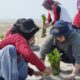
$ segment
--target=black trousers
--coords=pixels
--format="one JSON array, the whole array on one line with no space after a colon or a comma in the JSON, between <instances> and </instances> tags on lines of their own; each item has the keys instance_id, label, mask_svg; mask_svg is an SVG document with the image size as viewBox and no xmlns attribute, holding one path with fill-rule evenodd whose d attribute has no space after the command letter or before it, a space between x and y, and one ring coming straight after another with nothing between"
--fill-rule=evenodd
<instances>
[{"instance_id":1,"label":"black trousers","mask_svg":"<svg viewBox=\"0 0 80 80\"><path fill-rule=\"evenodd\" d=\"M71 59L66 55L64 51L61 50L60 52L62 53L61 60L62 61L65 63L70 63L75 64L75 60L71 58Z\"/></svg>"}]
</instances>

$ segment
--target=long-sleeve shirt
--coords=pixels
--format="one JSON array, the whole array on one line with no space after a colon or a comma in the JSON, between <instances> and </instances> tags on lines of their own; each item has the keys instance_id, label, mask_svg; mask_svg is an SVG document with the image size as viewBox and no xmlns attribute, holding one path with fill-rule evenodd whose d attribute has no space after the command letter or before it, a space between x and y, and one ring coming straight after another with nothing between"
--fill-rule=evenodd
<instances>
[{"instance_id":1,"label":"long-sleeve shirt","mask_svg":"<svg viewBox=\"0 0 80 80\"><path fill-rule=\"evenodd\" d=\"M28 68L28 75L32 76L34 74L34 70L29 67ZM11 31L13 27L13 26L5 33L5 37L11 36ZM30 40L29 39L29 41L30 41Z\"/></svg>"},{"instance_id":2,"label":"long-sleeve shirt","mask_svg":"<svg viewBox=\"0 0 80 80\"><path fill-rule=\"evenodd\" d=\"M55 41L54 37L53 36L50 36L46 40L42 46L40 51L40 57L42 60L45 60L45 57L46 55L51 52L52 49L52 50L54 45L57 45L57 46L59 49L63 50L64 52L68 57L71 60L71 59L75 59L75 63L80 64L80 31L73 30L73 32L69 35L68 39L64 43L60 43ZM55 42L55 43L54 42ZM56 44L55 44L56 43Z\"/></svg>"},{"instance_id":3,"label":"long-sleeve shirt","mask_svg":"<svg viewBox=\"0 0 80 80\"><path fill-rule=\"evenodd\" d=\"M14 34L3 39L0 43L0 49L1 49L6 46L9 45L14 45L16 48L17 53L23 57L25 61L26 61L34 65L41 71L43 71L45 69L45 65L43 63L33 52L29 46L28 41L21 35L17 33Z\"/></svg>"},{"instance_id":4,"label":"long-sleeve shirt","mask_svg":"<svg viewBox=\"0 0 80 80\"><path fill-rule=\"evenodd\" d=\"M61 10L60 6L56 5L53 7L52 8L52 14L54 14L54 15L51 20L51 16L50 12L48 12L48 22L51 22L52 20L52 24L54 24L54 22L60 19L60 14Z\"/></svg>"},{"instance_id":5,"label":"long-sleeve shirt","mask_svg":"<svg viewBox=\"0 0 80 80\"><path fill-rule=\"evenodd\" d=\"M56 5L52 6L52 17L50 11L48 11L48 18L47 18L49 23L50 22L52 21L52 25L53 24L58 20L63 20L67 22L70 22L71 24L72 21L70 16L65 8L61 5Z\"/></svg>"}]
</instances>

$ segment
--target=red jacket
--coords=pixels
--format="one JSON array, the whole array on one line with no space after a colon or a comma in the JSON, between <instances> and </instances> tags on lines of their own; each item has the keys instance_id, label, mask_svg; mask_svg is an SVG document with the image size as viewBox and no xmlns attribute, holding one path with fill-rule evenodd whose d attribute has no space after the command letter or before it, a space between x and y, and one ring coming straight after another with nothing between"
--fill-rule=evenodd
<instances>
[{"instance_id":1,"label":"red jacket","mask_svg":"<svg viewBox=\"0 0 80 80\"><path fill-rule=\"evenodd\" d=\"M48 12L48 22L51 22L52 20L52 24L53 24L58 20L60 19L60 14L61 10L60 6L56 5L53 7L52 5L52 14L54 14L54 15L51 20L51 16L50 12Z\"/></svg>"},{"instance_id":2,"label":"red jacket","mask_svg":"<svg viewBox=\"0 0 80 80\"><path fill-rule=\"evenodd\" d=\"M25 59L25 61L29 62L34 65L41 71L43 71L45 69L45 65L43 63L32 51L29 46L28 42L24 37L17 33L14 34L3 39L0 43L0 49L1 49L7 45L11 45L10 44L15 46L16 47L16 51Z\"/></svg>"},{"instance_id":3,"label":"red jacket","mask_svg":"<svg viewBox=\"0 0 80 80\"><path fill-rule=\"evenodd\" d=\"M73 26L74 25L78 28L80 29L80 11L78 11L78 12L74 18L73 22Z\"/></svg>"},{"instance_id":4,"label":"red jacket","mask_svg":"<svg viewBox=\"0 0 80 80\"><path fill-rule=\"evenodd\" d=\"M77 0L77 6L78 12L75 16L73 20L73 25L75 25L75 27L80 29L80 0Z\"/></svg>"}]
</instances>

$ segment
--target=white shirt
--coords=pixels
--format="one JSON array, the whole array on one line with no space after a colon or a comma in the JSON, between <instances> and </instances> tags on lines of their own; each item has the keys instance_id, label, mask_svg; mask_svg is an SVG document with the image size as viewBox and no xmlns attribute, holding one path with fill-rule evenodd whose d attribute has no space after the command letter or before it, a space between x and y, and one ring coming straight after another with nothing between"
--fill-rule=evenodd
<instances>
[{"instance_id":1,"label":"white shirt","mask_svg":"<svg viewBox=\"0 0 80 80\"><path fill-rule=\"evenodd\" d=\"M63 21L70 22L71 24L72 21L70 16L66 9L60 5L61 9L60 18L60 20L65 20Z\"/></svg>"}]
</instances>

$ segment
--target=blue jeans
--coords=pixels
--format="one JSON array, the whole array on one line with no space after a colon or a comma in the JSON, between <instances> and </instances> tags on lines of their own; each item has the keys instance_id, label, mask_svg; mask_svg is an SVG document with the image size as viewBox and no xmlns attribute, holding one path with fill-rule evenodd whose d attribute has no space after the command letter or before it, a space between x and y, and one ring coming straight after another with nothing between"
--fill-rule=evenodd
<instances>
[{"instance_id":1,"label":"blue jeans","mask_svg":"<svg viewBox=\"0 0 80 80\"><path fill-rule=\"evenodd\" d=\"M0 50L0 76L1 76L6 80L25 80L27 76L28 72L28 66L27 61L26 63L22 57L17 55L16 49L13 45L9 45ZM17 63L17 58L19 60Z\"/></svg>"}]
</instances>

